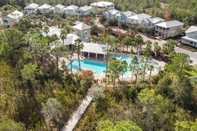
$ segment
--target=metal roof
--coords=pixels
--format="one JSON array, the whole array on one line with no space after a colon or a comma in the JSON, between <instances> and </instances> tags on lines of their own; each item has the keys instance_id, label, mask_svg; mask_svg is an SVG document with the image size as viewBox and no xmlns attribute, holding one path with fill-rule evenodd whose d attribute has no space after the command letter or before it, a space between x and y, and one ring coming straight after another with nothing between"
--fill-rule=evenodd
<instances>
[{"instance_id":1,"label":"metal roof","mask_svg":"<svg viewBox=\"0 0 197 131\"><path fill-rule=\"evenodd\" d=\"M83 11L90 10L93 8L90 6L86 6L86 5L82 7L79 8Z\"/></svg>"},{"instance_id":2,"label":"metal roof","mask_svg":"<svg viewBox=\"0 0 197 131\"><path fill-rule=\"evenodd\" d=\"M75 29L81 30L90 29L92 27L83 23L79 23L81 24L78 24L72 27Z\"/></svg>"},{"instance_id":3,"label":"metal roof","mask_svg":"<svg viewBox=\"0 0 197 131\"><path fill-rule=\"evenodd\" d=\"M67 36L65 40L64 41L64 45L67 45L74 44L76 39L81 38L74 34L67 34ZM60 41L63 43L63 41L61 39Z\"/></svg>"},{"instance_id":4,"label":"metal roof","mask_svg":"<svg viewBox=\"0 0 197 131\"><path fill-rule=\"evenodd\" d=\"M24 9L29 8L36 8L40 5L33 3L29 5L24 8Z\"/></svg>"},{"instance_id":5,"label":"metal roof","mask_svg":"<svg viewBox=\"0 0 197 131\"><path fill-rule=\"evenodd\" d=\"M80 51L82 52L86 52L100 54L107 54L107 46L109 50L111 46L108 46L104 44L92 43L84 43L84 46L82 50Z\"/></svg>"},{"instance_id":6,"label":"metal roof","mask_svg":"<svg viewBox=\"0 0 197 131\"><path fill-rule=\"evenodd\" d=\"M17 19L21 17L23 17L23 13L17 10L7 15L7 17L9 17L13 19Z\"/></svg>"},{"instance_id":7,"label":"metal roof","mask_svg":"<svg viewBox=\"0 0 197 131\"><path fill-rule=\"evenodd\" d=\"M105 1L101 1L99 2L95 2L89 5L94 6L105 6L114 5L114 3Z\"/></svg>"},{"instance_id":8,"label":"metal roof","mask_svg":"<svg viewBox=\"0 0 197 131\"><path fill-rule=\"evenodd\" d=\"M116 13L120 13L120 11L116 9L113 9L106 11L113 15L118 14Z\"/></svg>"},{"instance_id":9,"label":"metal roof","mask_svg":"<svg viewBox=\"0 0 197 131\"><path fill-rule=\"evenodd\" d=\"M142 20L147 18L151 18L151 16L147 14L143 13L139 14L129 17L130 19L139 20L137 21Z\"/></svg>"},{"instance_id":10,"label":"metal roof","mask_svg":"<svg viewBox=\"0 0 197 131\"><path fill-rule=\"evenodd\" d=\"M69 6L65 8L68 9L74 10L79 8L77 7L79 6L72 5Z\"/></svg>"},{"instance_id":11,"label":"metal roof","mask_svg":"<svg viewBox=\"0 0 197 131\"><path fill-rule=\"evenodd\" d=\"M128 17L135 15L136 15L136 13L129 11L125 11L127 12L123 12L121 13Z\"/></svg>"},{"instance_id":12,"label":"metal roof","mask_svg":"<svg viewBox=\"0 0 197 131\"><path fill-rule=\"evenodd\" d=\"M159 17L153 17L155 18L150 18L150 21L154 24L158 23L159 22L164 22L165 20Z\"/></svg>"},{"instance_id":13,"label":"metal roof","mask_svg":"<svg viewBox=\"0 0 197 131\"><path fill-rule=\"evenodd\" d=\"M197 32L197 26L190 26L190 28L189 28L184 32L187 33Z\"/></svg>"},{"instance_id":14,"label":"metal roof","mask_svg":"<svg viewBox=\"0 0 197 131\"><path fill-rule=\"evenodd\" d=\"M64 7L66 6L59 4L54 7L56 7L60 9L66 8Z\"/></svg>"},{"instance_id":15,"label":"metal roof","mask_svg":"<svg viewBox=\"0 0 197 131\"><path fill-rule=\"evenodd\" d=\"M37 8L42 9L47 9L51 8L51 5L45 4Z\"/></svg>"},{"instance_id":16,"label":"metal roof","mask_svg":"<svg viewBox=\"0 0 197 131\"><path fill-rule=\"evenodd\" d=\"M181 22L176 20L172 20L170 21L162 22L155 25L157 26L165 28L168 28L178 26L183 25L185 24Z\"/></svg>"}]
</instances>

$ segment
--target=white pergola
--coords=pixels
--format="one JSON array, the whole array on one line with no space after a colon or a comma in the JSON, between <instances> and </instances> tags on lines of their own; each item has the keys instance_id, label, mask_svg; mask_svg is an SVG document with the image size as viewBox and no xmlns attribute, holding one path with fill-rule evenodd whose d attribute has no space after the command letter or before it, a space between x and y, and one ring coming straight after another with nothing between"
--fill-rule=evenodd
<instances>
[{"instance_id":1,"label":"white pergola","mask_svg":"<svg viewBox=\"0 0 197 131\"><path fill-rule=\"evenodd\" d=\"M103 60L107 54L107 47L109 50L111 46L108 46L104 44L92 43L84 43L84 47L81 51L83 55L84 53L84 56L86 52L88 54L88 58L90 58L90 54L95 54L95 59L99 58L98 57L98 55L102 55L103 56Z\"/></svg>"}]
</instances>

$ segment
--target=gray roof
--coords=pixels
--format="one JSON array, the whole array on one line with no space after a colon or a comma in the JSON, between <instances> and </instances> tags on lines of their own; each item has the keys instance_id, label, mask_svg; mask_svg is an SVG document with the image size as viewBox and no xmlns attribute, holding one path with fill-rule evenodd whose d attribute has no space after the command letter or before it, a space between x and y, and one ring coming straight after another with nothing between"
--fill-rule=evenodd
<instances>
[{"instance_id":1,"label":"gray roof","mask_svg":"<svg viewBox=\"0 0 197 131\"><path fill-rule=\"evenodd\" d=\"M51 5L45 4L41 6L40 5L39 9L47 9L51 8Z\"/></svg>"},{"instance_id":2,"label":"gray roof","mask_svg":"<svg viewBox=\"0 0 197 131\"><path fill-rule=\"evenodd\" d=\"M129 11L125 11L127 12L123 12L121 13L128 17L135 15L136 13Z\"/></svg>"},{"instance_id":3,"label":"gray roof","mask_svg":"<svg viewBox=\"0 0 197 131\"><path fill-rule=\"evenodd\" d=\"M78 24L72 27L75 29L81 30L90 29L92 27L83 23L79 23L81 24Z\"/></svg>"},{"instance_id":4,"label":"gray roof","mask_svg":"<svg viewBox=\"0 0 197 131\"><path fill-rule=\"evenodd\" d=\"M107 52L107 46L110 50L110 46L108 46L105 44L91 43L84 43L84 46L82 50L80 51L82 52L86 52L100 54L106 54Z\"/></svg>"},{"instance_id":5,"label":"gray roof","mask_svg":"<svg viewBox=\"0 0 197 131\"><path fill-rule=\"evenodd\" d=\"M59 4L54 7L56 7L60 9L66 8L64 7L66 6Z\"/></svg>"},{"instance_id":6,"label":"gray roof","mask_svg":"<svg viewBox=\"0 0 197 131\"><path fill-rule=\"evenodd\" d=\"M118 14L116 13L120 13L120 11L115 9L110 10L106 11L113 15Z\"/></svg>"},{"instance_id":7,"label":"gray roof","mask_svg":"<svg viewBox=\"0 0 197 131\"><path fill-rule=\"evenodd\" d=\"M69 6L65 8L73 10L78 9L78 6L72 5Z\"/></svg>"},{"instance_id":8,"label":"gray roof","mask_svg":"<svg viewBox=\"0 0 197 131\"><path fill-rule=\"evenodd\" d=\"M40 5L33 3L29 5L24 8L24 9L29 8L36 8Z\"/></svg>"},{"instance_id":9,"label":"gray roof","mask_svg":"<svg viewBox=\"0 0 197 131\"><path fill-rule=\"evenodd\" d=\"M64 40L64 44L67 45L74 44L76 39L81 38L76 35L72 34L67 34L67 36L65 40ZM59 41L63 42L62 40Z\"/></svg>"},{"instance_id":10,"label":"gray roof","mask_svg":"<svg viewBox=\"0 0 197 131\"><path fill-rule=\"evenodd\" d=\"M176 20L172 20L170 21L162 22L155 25L157 26L165 28L168 28L178 26L183 25L185 24L181 22Z\"/></svg>"},{"instance_id":11,"label":"gray roof","mask_svg":"<svg viewBox=\"0 0 197 131\"><path fill-rule=\"evenodd\" d=\"M155 24L159 22L164 22L165 20L159 17L153 17L155 18L150 18L150 21Z\"/></svg>"},{"instance_id":12,"label":"gray roof","mask_svg":"<svg viewBox=\"0 0 197 131\"><path fill-rule=\"evenodd\" d=\"M187 33L197 32L197 26L189 26L191 27L184 32Z\"/></svg>"},{"instance_id":13,"label":"gray roof","mask_svg":"<svg viewBox=\"0 0 197 131\"><path fill-rule=\"evenodd\" d=\"M140 14L139 14L129 17L130 19L139 20L146 19L147 18L151 18L151 16L147 14L143 13L142 13Z\"/></svg>"},{"instance_id":14,"label":"gray roof","mask_svg":"<svg viewBox=\"0 0 197 131\"><path fill-rule=\"evenodd\" d=\"M17 19L23 17L23 13L17 10L7 15L6 17L9 17L13 19Z\"/></svg>"},{"instance_id":15,"label":"gray roof","mask_svg":"<svg viewBox=\"0 0 197 131\"><path fill-rule=\"evenodd\" d=\"M90 6L86 6L86 5L82 7L79 8L83 11L90 10L93 8Z\"/></svg>"}]
</instances>

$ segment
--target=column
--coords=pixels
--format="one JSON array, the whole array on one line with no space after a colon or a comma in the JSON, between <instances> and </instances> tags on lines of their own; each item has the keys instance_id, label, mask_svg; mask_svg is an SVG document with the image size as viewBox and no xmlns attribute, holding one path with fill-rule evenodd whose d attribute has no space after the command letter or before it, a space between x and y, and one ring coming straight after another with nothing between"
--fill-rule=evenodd
<instances>
[{"instance_id":1,"label":"column","mask_svg":"<svg viewBox=\"0 0 197 131\"><path fill-rule=\"evenodd\" d=\"M97 52L96 54L96 60L97 58Z\"/></svg>"},{"instance_id":2,"label":"column","mask_svg":"<svg viewBox=\"0 0 197 131\"><path fill-rule=\"evenodd\" d=\"M88 53L88 60L89 58L89 51Z\"/></svg>"}]
</instances>

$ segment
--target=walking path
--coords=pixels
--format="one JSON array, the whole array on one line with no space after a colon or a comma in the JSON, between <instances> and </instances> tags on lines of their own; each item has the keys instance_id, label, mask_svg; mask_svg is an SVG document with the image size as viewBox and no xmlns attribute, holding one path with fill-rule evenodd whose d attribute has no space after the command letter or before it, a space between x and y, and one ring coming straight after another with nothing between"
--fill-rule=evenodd
<instances>
[{"instance_id":1,"label":"walking path","mask_svg":"<svg viewBox=\"0 0 197 131\"><path fill-rule=\"evenodd\" d=\"M68 120L66 124L62 129L62 131L71 131L73 130L75 126L78 122L84 113L88 106L91 102L93 98L94 97L91 97L87 95L83 100L81 104L80 105L71 116L69 120Z\"/></svg>"}]
</instances>

